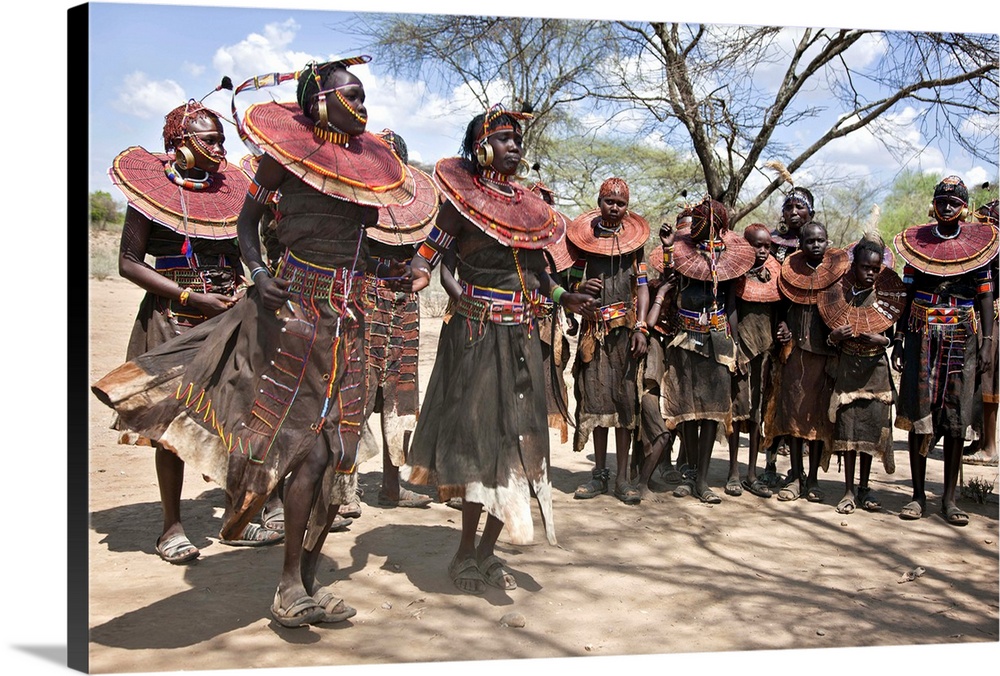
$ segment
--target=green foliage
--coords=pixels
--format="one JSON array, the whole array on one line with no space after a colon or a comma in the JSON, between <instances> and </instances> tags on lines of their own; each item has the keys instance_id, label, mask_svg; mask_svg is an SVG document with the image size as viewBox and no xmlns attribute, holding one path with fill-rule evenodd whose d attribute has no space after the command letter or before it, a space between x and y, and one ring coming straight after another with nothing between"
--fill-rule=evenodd
<instances>
[{"instance_id":1,"label":"green foliage","mask_svg":"<svg viewBox=\"0 0 1000 676\"><path fill-rule=\"evenodd\" d=\"M528 176L527 183L536 176L553 189L557 197L557 208L568 216L573 217L595 208L600 184L608 178L616 176L624 178L630 187L630 208L647 219L654 231L663 219L673 220L686 199L680 196L685 189L688 193L687 200L695 201L701 198L701 169L693 162L683 158L672 149L615 137L583 137L567 133L550 141L541 139L528 153L539 159L540 168L537 175Z\"/></svg>"},{"instance_id":2,"label":"green foliage","mask_svg":"<svg viewBox=\"0 0 1000 676\"><path fill-rule=\"evenodd\" d=\"M900 174L892 186L882 208L882 217L879 224L879 230L883 237L889 240L908 226L930 222L928 212L935 185L941 180L937 173L924 173L913 170L907 170Z\"/></svg>"},{"instance_id":3,"label":"green foliage","mask_svg":"<svg viewBox=\"0 0 1000 676\"><path fill-rule=\"evenodd\" d=\"M114 200L110 194L104 191L95 191L90 193L90 224L92 229L101 230L107 230L109 225L119 225L123 222L124 212L118 203Z\"/></svg>"}]
</instances>

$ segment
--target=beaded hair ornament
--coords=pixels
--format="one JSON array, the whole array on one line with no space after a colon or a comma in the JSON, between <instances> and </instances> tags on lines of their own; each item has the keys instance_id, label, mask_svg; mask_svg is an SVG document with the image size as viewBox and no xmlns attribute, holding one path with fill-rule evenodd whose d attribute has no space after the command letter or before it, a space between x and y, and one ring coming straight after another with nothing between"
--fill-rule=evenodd
<instances>
[{"instance_id":1,"label":"beaded hair ornament","mask_svg":"<svg viewBox=\"0 0 1000 676\"><path fill-rule=\"evenodd\" d=\"M319 92L315 95L323 97L319 107L319 115L321 120L316 123L318 133L326 132L332 134L336 133L329 130L326 117L325 95L330 92L321 90L321 70L327 73L340 67L347 68L351 66L368 63L372 58L368 55L360 55L325 63L310 62L304 69L291 72L279 73L275 72L251 77L236 87L233 93L231 107L239 137L255 155L263 155L263 150L252 141L239 117L236 105L236 95L251 89L257 90L280 85L289 81L297 81L304 72L311 72L316 81ZM340 101L354 114L341 95ZM300 107L305 108L302 101L298 101ZM338 143L340 139L326 139Z\"/></svg>"},{"instance_id":2,"label":"beaded hair ornament","mask_svg":"<svg viewBox=\"0 0 1000 676\"><path fill-rule=\"evenodd\" d=\"M476 137L474 147L475 159L484 174L494 181L502 183L507 181L507 176L490 170L494 157L493 149L487 139L494 134L510 131L520 131L512 123L499 123L500 119L505 117L516 121L527 120L533 117L532 113L522 112L517 112L506 109L503 105L498 103L490 107L484 115L482 127ZM529 168L527 163L522 159L519 165L519 176L526 175Z\"/></svg>"}]
</instances>

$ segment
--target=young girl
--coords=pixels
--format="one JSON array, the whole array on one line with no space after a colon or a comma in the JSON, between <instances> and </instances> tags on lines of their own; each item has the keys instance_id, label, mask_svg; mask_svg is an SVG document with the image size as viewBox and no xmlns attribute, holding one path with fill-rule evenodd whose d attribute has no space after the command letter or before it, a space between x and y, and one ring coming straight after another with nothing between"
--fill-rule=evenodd
<instances>
[{"instance_id":1,"label":"young girl","mask_svg":"<svg viewBox=\"0 0 1000 676\"><path fill-rule=\"evenodd\" d=\"M831 441L832 427L828 411L833 382L826 371L828 357L835 354L835 349L827 343L828 331L816 307L819 293L839 280L848 267L848 255L843 249L829 249L826 228L814 220L801 229L801 250L789 256L782 265L779 283L780 292L789 302L786 308L781 308L776 336L782 347L775 367L774 396L770 403L764 429L769 439L784 435L789 437L791 471L787 484L779 491L778 499L784 501L797 500L805 488L807 500L821 503L825 496L818 484L818 473L822 458L823 445ZM809 468L804 487L802 449L806 441L809 448Z\"/></svg>"},{"instance_id":2,"label":"young girl","mask_svg":"<svg viewBox=\"0 0 1000 676\"><path fill-rule=\"evenodd\" d=\"M577 488L574 498L587 499L607 492L610 476L606 463L608 430L615 428L617 468L614 495L627 504L637 504L642 497L628 479L629 453L633 430L638 424L638 362L646 352L648 331L645 320L649 302L643 247L649 235L649 223L629 209L629 188L622 178L610 178L601 185L598 196L598 209L582 214L567 225L567 235L576 261L569 273L572 287L599 298L600 308L596 313L583 317L573 372L576 403L574 451L581 452L592 434L595 459L591 480Z\"/></svg>"},{"instance_id":3,"label":"young girl","mask_svg":"<svg viewBox=\"0 0 1000 676\"><path fill-rule=\"evenodd\" d=\"M681 496L691 492L703 502L715 504L722 500L708 485L709 464L716 439L725 437L731 432L732 416L731 376L736 367L736 347L734 336L739 332L734 282L750 269L755 259L754 252L743 238L728 229L728 209L719 202L708 197L693 208L690 228L677 234L673 246L672 264L677 275L678 294L674 311L678 316L678 332L666 348L664 372L660 382L662 414L668 429L678 429L686 457L697 469L693 480L673 493Z\"/></svg>"},{"instance_id":4,"label":"young girl","mask_svg":"<svg viewBox=\"0 0 1000 676\"><path fill-rule=\"evenodd\" d=\"M877 237L861 239L853 248L853 262L844 277L819 295L818 308L825 323L831 330L828 341L839 353L832 358L833 388L828 414L834 425L832 445L824 449L824 462L833 453L844 453L845 494L836 506L837 513L850 514L859 505L869 511L876 511L881 505L868 485L873 457L879 457L887 473L893 474L895 466L892 452L891 411L894 390L885 349L891 341L886 333L900 316L905 300L905 290L901 279L892 269L882 264L884 244ZM855 464L860 451L860 477L857 494L854 490Z\"/></svg>"},{"instance_id":5,"label":"young girl","mask_svg":"<svg viewBox=\"0 0 1000 676\"><path fill-rule=\"evenodd\" d=\"M765 407L764 390L769 378L775 319L775 307L781 296L777 285L781 267L776 258L770 255L772 240L766 226L755 222L744 230L743 236L755 252L754 266L736 281L737 311L739 317L738 334L738 368L734 376L733 431L729 438L730 458L729 477L726 488L726 493L739 495L742 487L760 497L767 498L773 495L770 487L757 476L757 460L760 448L763 414ZM748 433L749 452L746 479L740 482L737 460L740 430Z\"/></svg>"}]
</instances>

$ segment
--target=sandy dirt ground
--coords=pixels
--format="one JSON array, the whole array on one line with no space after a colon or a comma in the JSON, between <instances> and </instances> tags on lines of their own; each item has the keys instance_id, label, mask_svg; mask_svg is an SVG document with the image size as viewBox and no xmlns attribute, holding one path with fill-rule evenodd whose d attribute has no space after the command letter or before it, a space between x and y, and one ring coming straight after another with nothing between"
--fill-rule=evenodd
<instances>
[{"instance_id":1,"label":"sandy dirt ground","mask_svg":"<svg viewBox=\"0 0 1000 676\"><path fill-rule=\"evenodd\" d=\"M748 493L713 506L668 494L629 507L608 494L589 501L573 500L574 488L590 476L592 449L576 454L552 432L552 477L558 546L546 544L536 512L535 544L515 547L501 539L498 550L517 578L518 589L509 593L491 589L481 598L458 593L444 573L459 536L459 512L437 503L424 510L377 507L381 467L376 459L360 466L364 513L346 532L331 534L325 546L319 581L333 584L359 614L347 623L290 630L273 623L268 611L281 565L282 547L232 548L218 543L223 491L188 469L181 507L188 535L203 553L192 566L169 566L153 553L161 517L151 449L117 445L111 411L92 398L90 410L89 653L92 673L236 669L285 666L350 665L659 654L667 657L714 652L998 642L998 510L995 491L985 504L960 499L972 522L965 529L947 525L938 514L943 465L939 449L928 463L929 515L918 522L902 522L897 515L911 491L904 437L896 434L896 474L886 475L876 462L872 484L885 506L880 513L837 514L833 508L843 489L835 459L820 480L827 496L825 504L760 499ZM121 362L140 292L123 279L90 280L91 383ZM783 653L766 652L767 662L742 654L735 668L802 668L819 673L836 652L808 651L782 667ZM430 375L441 320L423 319L421 382ZM709 482L722 494L728 452L717 445ZM997 470L965 466L964 479L996 480ZM522 628L500 626L501 617L514 611L525 618ZM844 669L864 673L866 657L858 651ZM571 667L592 669L605 662L570 661ZM902 577L919 566L924 574L905 583ZM779 471L787 470L787 458L779 458Z\"/></svg>"}]
</instances>

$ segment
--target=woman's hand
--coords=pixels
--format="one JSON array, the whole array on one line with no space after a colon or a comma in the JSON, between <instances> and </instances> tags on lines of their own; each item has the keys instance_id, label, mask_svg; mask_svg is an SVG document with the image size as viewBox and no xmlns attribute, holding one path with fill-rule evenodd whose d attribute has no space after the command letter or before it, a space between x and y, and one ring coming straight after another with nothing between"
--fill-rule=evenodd
<instances>
[{"instance_id":1,"label":"woman's hand","mask_svg":"<svg viewBox=\"0 0 1000 676\"><path fill-rule=\"evenodd\" d=\"M828 340L832 343L838 343L853 336L853 328L849 325L845 324L831 331Z\"/></svg>"},{"instance_id":2,"label":"woman's hand","mask_svg":"<svg viewBox=\"0 0 1000 676\"><path fill-rule=\"evenodd\" d=\"M792 339L791 333L786 323L783 321L778 324L776 332L776 337L779 343L786 344Z\"/></svg>"},{"instance_id":3,"label":"woman's hand","mask_svg":"<svg viewBox=\"0 0 1000 676\"><path fill-rule=\"evenodd\" d=\"M665 249L673 245L676 233L674 228L670 223L665 223L660 226L659 233L658 232L661 243Z\"/></svg>"},{"instance_id":4,"label":"woman's hand","mask_svg":"<svg viewBox=\"0 0 1000 676\"><path fill-rule=\"evenodd\" d=\"M582 282L578 285L577 292L583 294L595 297L599 296L603 288L603 283L602 279L598 277L593 277Z\"/></svg>"},{"instance_id":5,"label":"woman's hand","mask_svg":"<svg viewBox=\"0 0 1000 676\"><path fill-rule=\"evenodd\" d=\"M213 317L231 308L237 299L222 294L214 293L204 293L192 291L188 298L187 305L201 314L206 317Z\"/></svg>"},{"instance_id":6,"label":"woman's hand","mask_svg":"<svg viewBox=\"0 0 1000 676\"><path fill-rule=\"evenodd\" d=\"M262 274L257 277L255 282L265 308L273 311L277 310L286 302L290 299L291 295L287 290L290 284L289 280L278 278L274 278L267 274Z\"/></svg>"},{"instance_id":7,"label":"woman's hand","mask_svg":"<svg viewBox=\"0 0 1000 676\"><path fill-rule=\"evenodd\" d=\"M634 330L632 334L630 348L631 354L634 359L638 359L644 356L648 349L648 340L646 334L638 330Z\"/></svg>"},{"instance_id":8,"label":"woman's hand","mask_svg":"<svg viewBox=\"0 0 1000 676\"><path fill-rule=\"evenodd\" d=\"M560 299L560 303L564 308L570 312L587 316L592 316L599 308L598 301L594 298L588 295L577 292L565 292Z\"/></svg>"}]
</instances>

